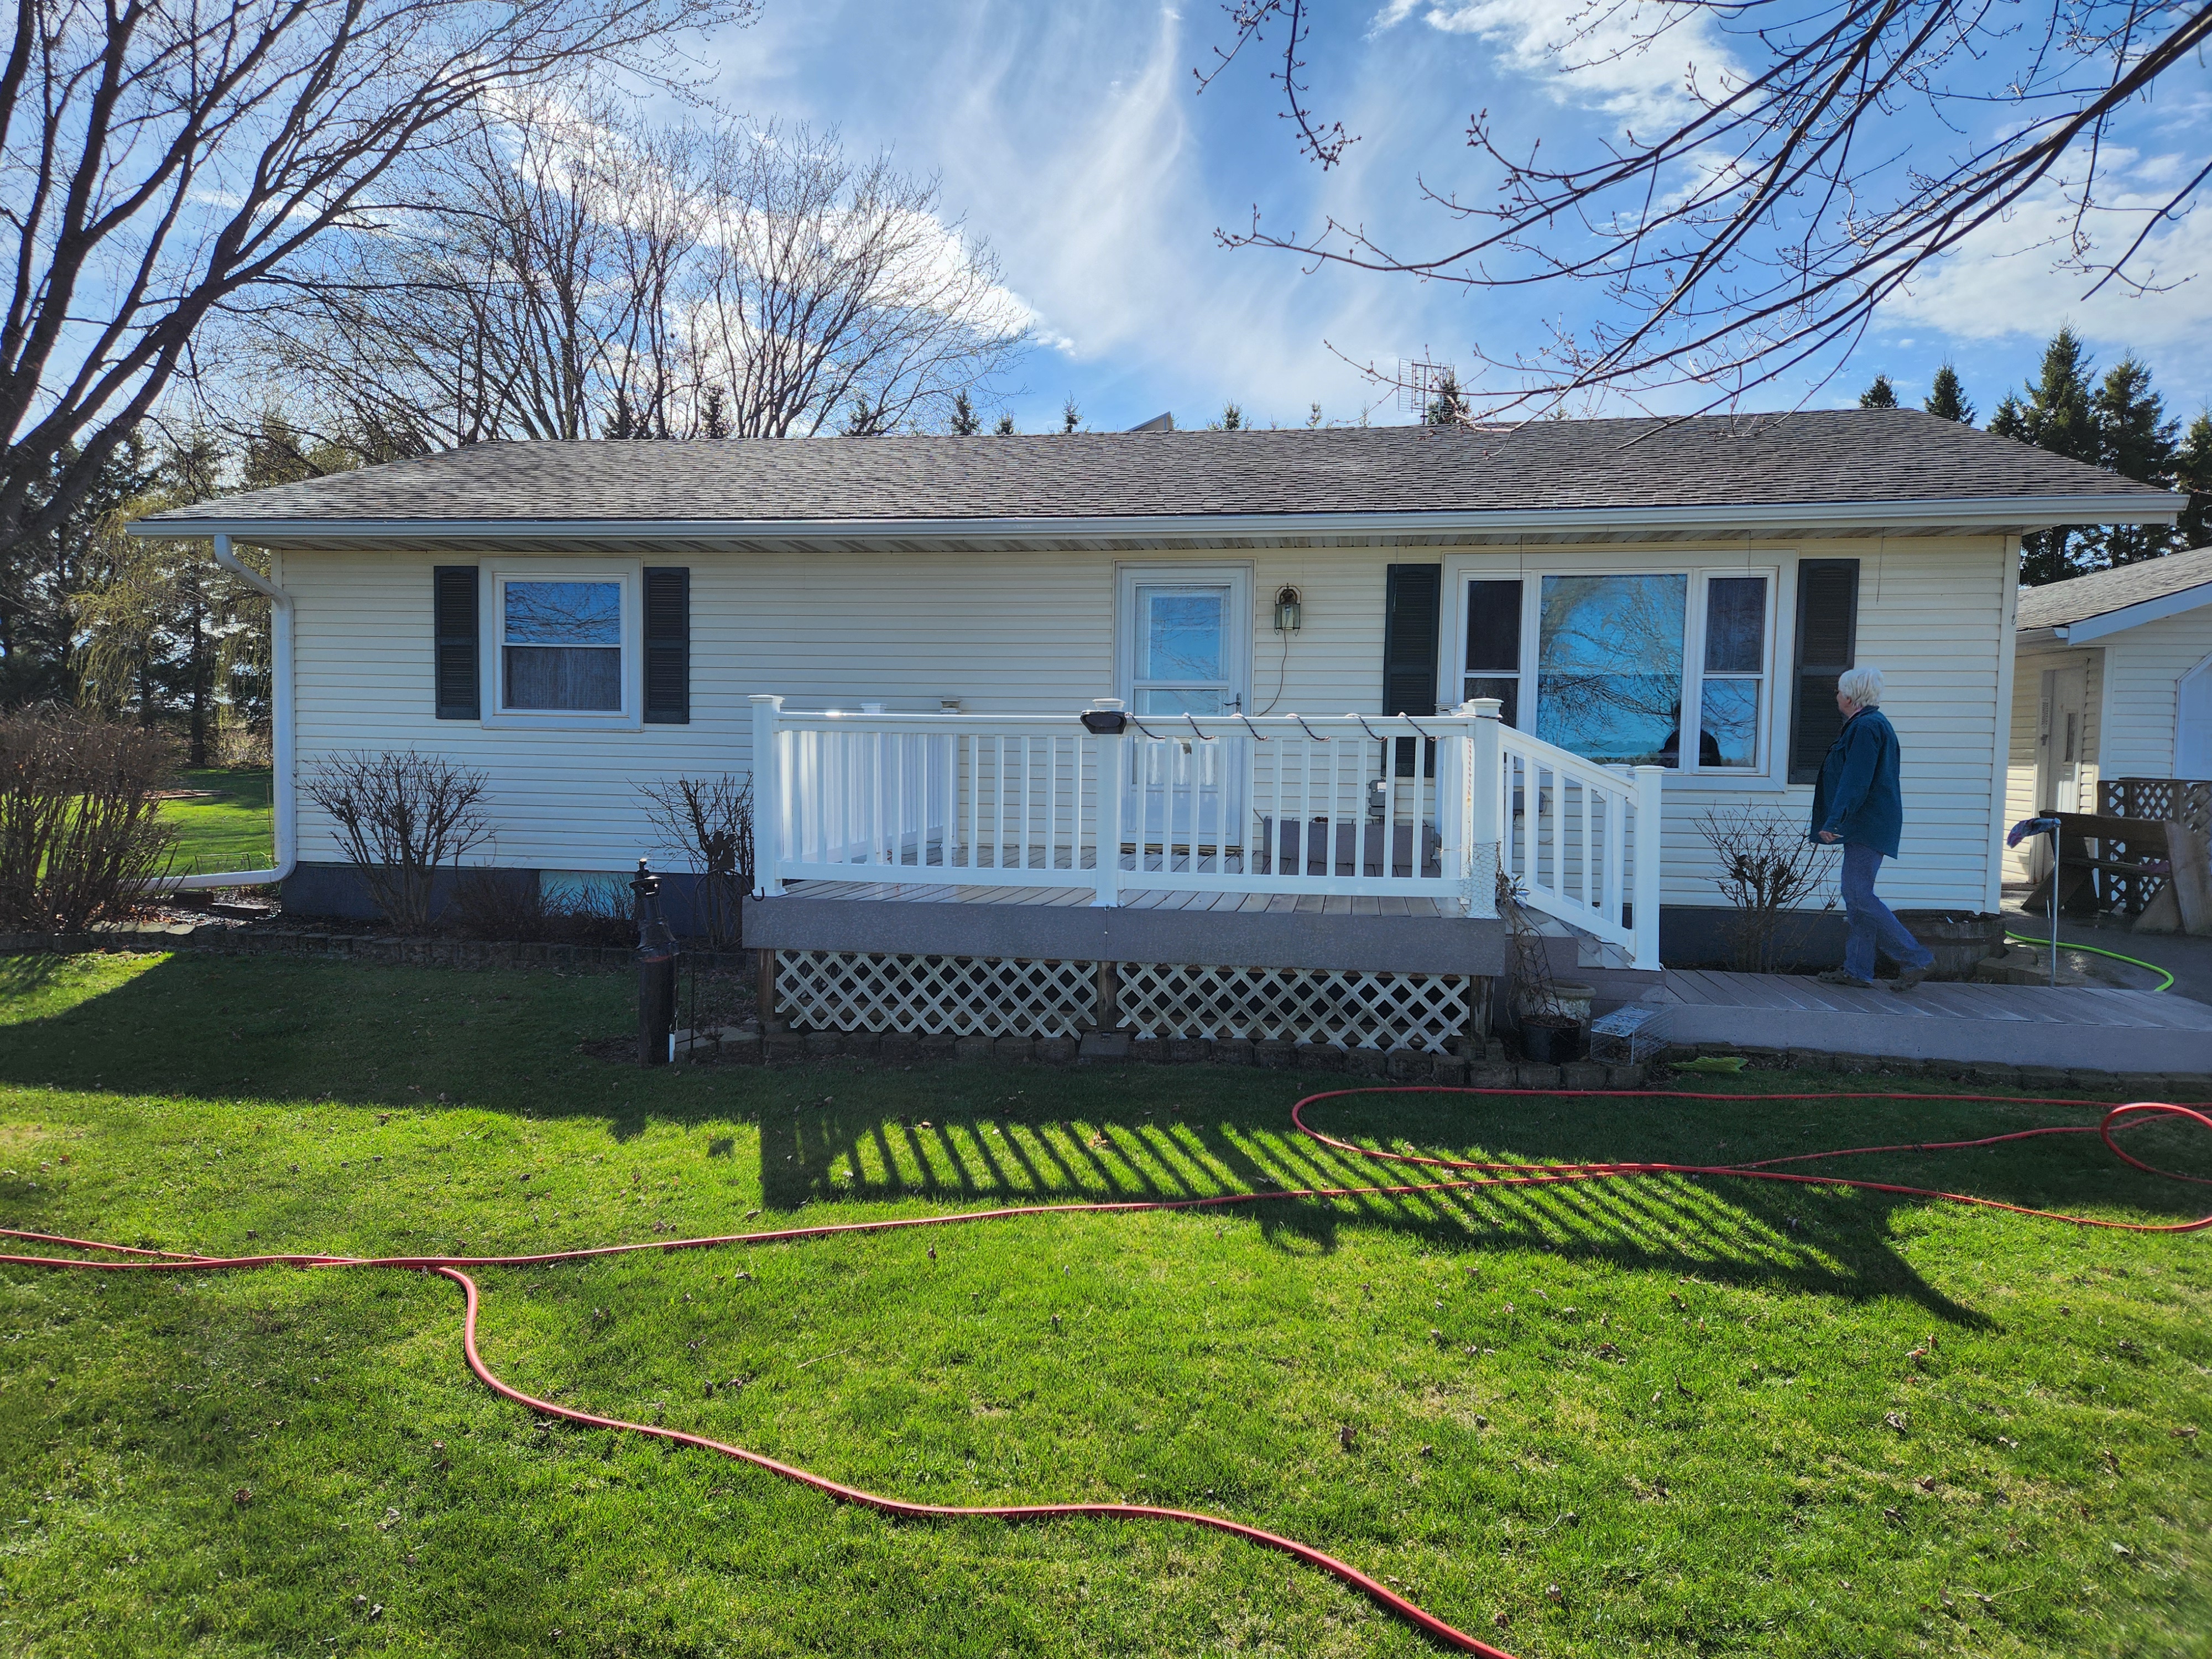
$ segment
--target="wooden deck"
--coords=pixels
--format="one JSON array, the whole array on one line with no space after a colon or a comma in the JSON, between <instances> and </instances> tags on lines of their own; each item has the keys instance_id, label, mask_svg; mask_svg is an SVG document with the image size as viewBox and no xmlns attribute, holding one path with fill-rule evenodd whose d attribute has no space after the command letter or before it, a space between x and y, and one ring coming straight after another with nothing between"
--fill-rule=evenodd
<instances>
[{"instance_id":1,"label":"wooden deck","mask_svg":"<svg viewBox=\"0 0 2212 1659\"><path fill-rule=\"evenodd\" d=\"M1423 897L1210 893L1166 890L1124 890L1118 908L1136 911L1331 916L1443 918L1447 914L1439 901ZM807 881L787 884L786 894L791 897L913 903L945 903L987 906L1090 907L1096 895L1090 886L975 886L945 884Z\"/></svg>"},{"instance_id":2,"label":"wooden deck","mask_svg":"<svg viewBox=\"0 0 2212 1659\"><path fill-rule=\"evenodd\" d=\"M1808 977L1670 969L1643 1001L1663 1006L1663 1035L1674 1042L1720 1042L1931 1060L1984 1060L2117 1072L2212 1073L2212 1006L2172 994L2108 988L2027 987L1932 981L1901 994L1881 984L1869 990L1829 985Z\"/></svg>"}]
</instances>

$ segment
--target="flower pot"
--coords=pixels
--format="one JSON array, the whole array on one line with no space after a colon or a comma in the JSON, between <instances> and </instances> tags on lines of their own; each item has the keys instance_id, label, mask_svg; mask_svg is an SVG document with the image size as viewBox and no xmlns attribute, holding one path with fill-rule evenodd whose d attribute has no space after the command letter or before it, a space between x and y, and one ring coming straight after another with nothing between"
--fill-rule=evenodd
<instances>
[{"instance_id":1,"label":"flower pot","mask_svg":"<svg viewBox=\"0 0 2212 1659\"><path fill-rule=\"evenodd\" d=\"M1547 1014L1523 1016L1519 1024L1519 1035L1524 1057L1531 1062L1543 1064L1563 1064L1581 1059L1586 1030L1581 1023L1565 1017Z\"/></svg>"}]
</instances>

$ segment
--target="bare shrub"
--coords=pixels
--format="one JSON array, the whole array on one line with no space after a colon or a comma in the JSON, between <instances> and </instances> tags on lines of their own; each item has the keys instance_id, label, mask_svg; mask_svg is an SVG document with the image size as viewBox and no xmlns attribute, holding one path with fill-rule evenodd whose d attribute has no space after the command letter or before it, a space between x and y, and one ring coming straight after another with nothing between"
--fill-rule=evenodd
<instances>
[{"instance_id":1,"label":"bare shrub","mask_svg":"<svg viewBox=\"0 0 2212 1659\"><path fill-rule=\"evenodd\" d=\"M1802 913L1803 902L1825 886L1835 860L1834 852L1807 839L1802 821L1762 806L1746 805L1709 811L1698 823L1699 831L1717 855L1720 872L1713 878L1735 910L1729 927L1735 968L1746 972L1772 972L1780 953L1798 943L1792 917ZM1833 908L1832 898L1821 908Z\"/></svg>"},{"instance_id":2,"label":"bare shrub","mask_svg":"<svg viewBox=\"0 0 2212 1659\"><path fill-rule=\"evenodd\" d=\"M383 917L405 933L424 933L434 917L434 882L441 867L459 867L460 858L489 838L487 777L438 757L408 751L340 754L321 760L303 781L302 790L331 818L348 860L359 871Z\"/></svg>"},{"instance_id":3,"label":"bare shrub","mask_svg":"<svg viewBox=\"0 0 2212 1659\"><path fill-rule=\"evenodd\" d=\"M547 893L537 872L477 866L463 871L455 884L447 918L454 929L467 937L489 941L532 943L546 942L627 948L637 942L630 904L620 890L607 885L586 884L572 891Z\"/></svg>"},{"instance_id":4,"label":"bare shrub","mask_svg":"<svg viewBox=\"0 0 2212 1659\"><path fill-rule=\"evenodd\" d=\"M549 908L534 871L522 872L478 866L462 871L454 884L449 913L453 923L464 936L489 941L539 942L547 937Z\"/></svg>"},{"instance_id":5,"label":"bare shrub","mask_svg":"<svg viewBox=\"0 0 2212 1659\"><path fill-rule=\"evenodd\" d=\"M646 812L660 847L688 861L695 876L693 921L716 948L734 948L741 943L741 897L754 888L754 804L750 780L726 773L710 778L682 778L640 787Z\"/></svg>"},{"instance_id":6,"label":"bare shrub","mask_svg":"<svg viewBox=\"0 0 2212 1659\"><path fill-rule=\"evenodd\" d=\"M573 892L547 900L547 937L558 942L599 947L629 948L638 945L638 929L633 916L631 902L621 889L610 885L587 884Z\"/></svg>"},{"instance_id":7,"label":"bare shrub","mask_svg":"<svg viewBox=\"0 0 2212 1659\"><path fill-rule=\"evenodd\" d=\"M169 743L153 732L49 705L0 716L0 926L38 932L69 932L130 910L168 872L177 835L161 817L153 793L170 781L174 763Z\"/></svg>"}]
</instances>

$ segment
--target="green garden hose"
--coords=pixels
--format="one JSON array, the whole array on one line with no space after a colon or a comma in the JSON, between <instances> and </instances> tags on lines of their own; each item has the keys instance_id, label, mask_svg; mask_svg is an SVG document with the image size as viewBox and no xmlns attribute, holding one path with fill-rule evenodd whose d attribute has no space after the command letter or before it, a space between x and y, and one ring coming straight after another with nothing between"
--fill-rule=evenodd
<instances>
[{"instance_id":1,"label":"green garden hose","mask_svg":"<svg viewBox=\"0 0 2212 1659\"><path fill-rule=\"evenodd\" d=\"M2158 965L2112 951L2088 945L2061 942L2057 948L2063 950L2078 951L2098 955L2148 969L2160 975L2161 982L2151 988L2154 992L2166 992L2175 983L2175 975ZM2053 941L2008 933L2005 936L2008 942L2041 947L2050 945Z\"/></svg>"}]
</instances>

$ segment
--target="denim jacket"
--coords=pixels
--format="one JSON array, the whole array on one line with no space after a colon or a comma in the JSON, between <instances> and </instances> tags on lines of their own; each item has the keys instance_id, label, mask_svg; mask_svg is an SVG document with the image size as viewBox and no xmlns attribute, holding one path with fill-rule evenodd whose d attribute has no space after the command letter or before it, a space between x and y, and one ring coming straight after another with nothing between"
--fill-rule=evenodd
<instances>
[{"instance_id":1,"label":"denim jacket","mask_svg":"<svg viewBox=\"0 0 2212 1659\"><path fill-rule=\"evenodd\" d=\"M1862 709L1846 721L1825 759L1814 796L1808 839L1816 839L1823 830L1834 834L1844 843L1867 846L1891 859L1898 857L1902 824L1899 743L1893 728L1878 707Z\"/></svg>"}]
</instances>

